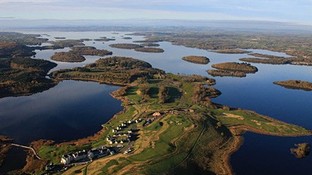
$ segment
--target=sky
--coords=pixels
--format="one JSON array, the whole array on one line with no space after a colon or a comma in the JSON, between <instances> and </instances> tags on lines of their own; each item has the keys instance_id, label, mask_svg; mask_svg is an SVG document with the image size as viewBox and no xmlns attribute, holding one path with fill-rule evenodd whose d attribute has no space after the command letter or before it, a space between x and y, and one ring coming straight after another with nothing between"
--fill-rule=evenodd
<instances>
[{"instance_id":1,"label":"sky","mask_svg":"<svg viewBox=\"0 0 312 175\"><path fill-rule=\"evenodd\" d=\"M88 19L99 20L134 19L164 19L187 20L248 20L271 21L288 22L312 25L312 0L0 0L0 19L51 19L74 20Z\"/></svg>"}]
</instances>

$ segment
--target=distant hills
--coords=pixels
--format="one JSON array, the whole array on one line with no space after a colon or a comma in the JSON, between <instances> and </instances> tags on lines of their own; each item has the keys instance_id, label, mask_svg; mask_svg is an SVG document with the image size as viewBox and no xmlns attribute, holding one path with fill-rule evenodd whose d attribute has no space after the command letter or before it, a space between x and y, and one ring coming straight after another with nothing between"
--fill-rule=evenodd
<instances>
[{"instance_id":1,"label":"distant hills","mask_svg":"<svg viewBox=\"0 0 312 175\"><path fill-rule=\"evenodd\" d=\"M204 31L210 30L237 31L271 32L300 33L312 33L312 26L308 25L303 25L292 23L269 21L257 21L221 20L223 21L217 20L145 20L141 19L125 20L55 20L51 19L33 20L6 18L0 18L0 31L23 30L43 30L47 31L51 30L66 31L113 31L111 30L120 31L170 31L185 30L186 27L193 30Z\"/></svg>"}]
</instances>

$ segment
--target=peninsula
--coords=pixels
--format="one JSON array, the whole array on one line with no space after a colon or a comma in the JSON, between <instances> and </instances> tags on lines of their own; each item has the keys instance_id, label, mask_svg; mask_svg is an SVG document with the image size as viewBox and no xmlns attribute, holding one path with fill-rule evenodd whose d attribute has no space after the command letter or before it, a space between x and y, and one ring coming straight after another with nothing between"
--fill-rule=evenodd
<instances>
[{"instance_id":1,"label":"peninsula","mask_svg":"<svg viewBox=\"0 0 312 175\"><path fill-rule=\"evenodd\" d=\"M31 56L35 55L34 51L37 47L31 47L27 45L39 45L47 40L42 38L38 38L40 35L23 34L10 32L8 33L4 33L0 32L0 98L11 96L17 96L30 95L34 93L41 92L50 88L56 85L56 84L53 80L46 78L47 73L56 66L56 64L45 60L35 59L30 59Z\"/></svg>"},{"instance_id":2,"label":"peninsula","mask_svg":"<svg viewBox=\"0 0 312 175\"><path fill-rule=\"evenodd\" d=\"M30 95L34 93L41 92L50 88L56 85L56 82L50 79L47 79L46 76L49 70L56 66L56 64L45 60L34 59L28 58L5 58L0 60L0 98L4 97L13 96Z\"/></svg>"},{"instance_id":3,"label":"peninsula","mask_svg":"<svg viewBox=\"0 0 312 175\"><path fill-rule=\"evenodd\" d=\"M91 174L103 173L108 174L148 174L153 172L158 174L175 172L180 174L197 173L233 174L229 162L229 156L241 146L242 139L241 135L246 131L278 136L296 136L311 135L310 131L298 126L285 123L253 112L229 107L213 103L210 99L219 96L221 92L214 88L215 80L197 75L173 75L151 67L149 63L132 58L122 57L112 57L104 59L100 59L95 63L82 68L63 70L52 73L52 78L57 81L68 79L91 81L102 83L124 85L111 95L123 102L124 110L116 115L108 122L102 125L103 129L93 136L70 142L54 144L50 142L32 142L42 160L36 161L36 165L51 162L59 166L61 157L65 167L72 167L63 174L71 174L75 172L87 172ZM104 151L104 154L96 154L99 158L95 157L82 159L65 159L71 154L87 155L83 150L91 152ZM93 160L86 165L78 163L86 159ZM34 167L29 160L28 167ZM37 174L44 171L37 169Z\"/></svg>"}]
</instances>

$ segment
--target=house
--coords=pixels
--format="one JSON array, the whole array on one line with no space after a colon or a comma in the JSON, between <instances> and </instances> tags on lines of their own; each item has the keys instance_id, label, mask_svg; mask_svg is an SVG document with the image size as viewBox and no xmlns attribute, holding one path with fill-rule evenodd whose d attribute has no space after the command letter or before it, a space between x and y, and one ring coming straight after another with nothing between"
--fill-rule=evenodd
<instances>
[{"instance_id":1,"label":"house","mask_svg":"<svg viewBox=\"0 0 312 175\"><path fill-rule=\"evenodd\" d=\"M102 146L102 147L94 149L87 151L85 150L77 152L71 154L63 155L61 158L61 163L65 165L68 165L75 162L92 160L96 158L99 158L105 156L109 154L114 154L114 152L113 152L108 149L105 148L107 147ZM116 142L115 139L110 138L112 137L107 137L108 141L112 143L112 142Z\"/></svg>"},{"instance_id":2,"label":"house","mask_svg":"<svg viewBox=\"0 0 312 175\"><path fill-rule=\"evenodd\" d=\"M116 152L112 149L107 149L107 151L108 151L110 155L114 155L115 153Z\"/></svg>"},{"instance_id":3,"label":"house","mask_svg":"<svg viewBox=\"0 0 312 175\"><path fill-rule=\"evenodd\" d=\"M95 156L94 151L89 151L88 153L88 157L90 160L94 160L93 159Z\"/></svg>"},{"instance_id":4,"label":"house","mask_svg":"<svg viewBox=\"0 0 312 175\"><path fill-rule=\"evenodd\" d=\"M133 151L131 148L128 148L126 151L125 150L123 154L127 154Z\"/></svg>"},{"instance_id":5,"label":"house","mask_svg":"<svg viewBox=\"0 0 312 175\"><path fill-rule=\"evenodd\" d=\"M151 115L154 117L160 117L161 115L161 113L159 112L155 112Z\"/></svg>"},{"instance_id":6,"label":"house","mask_svg":"<svg viewBox=\"0 0 312 175\"><path fill-rule=\"evenodd\" d=\"M109 154L109 153L106 148L98 148L100 149L95 149L88 152L88 156L90 160L91 160L103 157Z\"/></svg>"},{"instance_id":7,"label":"house","mask_svg":"<svg viewBox=\"0 0 312 175\"><path fill-rule=\"evenodd\" d=\"M84 150L82 151L80 151L73 154L74 160L75 161L79 161L83 159L87 158L88 155L86 151Z\"/></svg>"},{"instance_id":8,"label":"house","mask_svg":"<svg viewBox=\"0 0 312 175\"><path fill-rule=\"evenodd\" d=\"M82 151L81 151L71 154L63 155L61 159L61 163L65 165L67 165L73 162L76 162L87 158L88 157L88 153L84 150Z\"/></svg>"},{"instance_id":9,"label":"house","mask_svg":"<svg viewBox=\"0 0 312 175\"><path fill-rule=\"evenodd\" d=\"M63 155L61 159L61 163L65 165L67 165L73 162L74 160L75 162L75 159L73 155L74 154L65 154L67 155Z\"/></svg>"},{"instance_id":10,"label":"house","mask_svg":"<svg viewBox=\"0 0 312 175\"><path fill-rule=\"evenodd\" d=\"M115 141L115 139L110 137L107 137L107 140L109 144L113 144Z\"/></svg>"},{"instance_id":11,"label":"house","mask_svg":"<svg viewBox=\"0 0 312 175\"><path fill-rule=\"evenodd\" d=\"M74 159L69 155L63 155L61 159L61 164L67 165L71 163L70 162Z\"/></svg>"}]
</instances>

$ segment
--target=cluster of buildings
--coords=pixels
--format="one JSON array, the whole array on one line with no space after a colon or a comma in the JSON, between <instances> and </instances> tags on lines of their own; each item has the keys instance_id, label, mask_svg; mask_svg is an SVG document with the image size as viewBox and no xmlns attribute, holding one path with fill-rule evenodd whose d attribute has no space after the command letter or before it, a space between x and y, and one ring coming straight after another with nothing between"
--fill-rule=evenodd
<instances>
[{"instance_id":1,"label":"cluster of buildings","mask_svg":"<svg viewBox=\"0 0 312 175\"><path fill-rule=\"evenodd\" d=\"M61 158L61 163L64 165L69 165L77 163L81 163L91 161L95 159L98 159L102 157L115 154L119 147L123 147L124 142L125 143L129 143L131 146L130 142L134 140L135 138L134 132L136 132L136 129L129 129L130 125L133 124L142 122L143 121L140 117L140 119L130 120L123 122L119 125L116 128L112 129L112 135L109 135L106 139L106 140L110 145L115 144L118 146L108 148L103 146L103 147L93 149L89 150L84 150L69 154L63 155ZM162 114L158 112L154 112L156 113L153 113L151 118L146 119L146 120L142 126L146 126L150 124L157 118L162 116ZM125 148L124 154L126 154L133 151L130 145L128 148Z\"/></svg>"},{"instance_id":2,"label":"cluster of buildings","mask_svg":"<svg viewBox=\"0 0 312 175\"><path fill-rule=\"evenodd\" d=\"M138 119L134 120L129 120L125 122L123 122L115 128L111 130L113 135L107 137L106 140L109 144L118 144L129 143L133 138L133 134L134 130L132 129L128 129L128 128L131 124L138 123L142 121L142 119Z\"/></svg>"},{"instance_id":3,"label":"cluster of buildings","mask_svg":"<svg viewBox=\"0 0 312 175\"><path fill-rule=\"evenodd\" d=\"M61 163L65 165L68 165L72 163L82 162L91 161L108 155L112 155L116 153L115 152L114 148L99 147L101 148L97 148L89 150L90 151L85 150L79 151L74 153L63 155L61 159Z\"/></svg>"}]
</instances>

